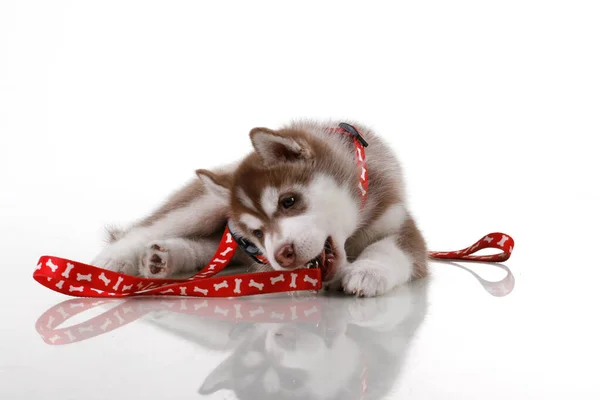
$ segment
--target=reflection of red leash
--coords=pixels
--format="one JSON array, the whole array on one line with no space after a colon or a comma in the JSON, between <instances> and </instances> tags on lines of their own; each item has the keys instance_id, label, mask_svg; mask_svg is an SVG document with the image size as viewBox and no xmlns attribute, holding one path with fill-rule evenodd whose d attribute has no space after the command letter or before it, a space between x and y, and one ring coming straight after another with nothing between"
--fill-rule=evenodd
<instances>
[{"instance_id":1,"label":"reflection of red leash","mask_svg":"<svg viewBox=\"0 0 600 400\"><path fill-rule=\"evenodd\" d=\"M307 268L290 271L274 271L218 277L214 276L229 264L238 246L227 226L218 248L210 263L192 277L185 280L140 278L102 269L97 267L58 257L42 256L32 277L38 282L50 289L70 296L107 298L142 296L230 297L303 290L319 290L322 286L320 268ZM457 260L469 260L493 262L505 261L510 257L514 244L513 238L501 233L493 233L486 236L468 248L452 252L430 252L430 258ZM368 144L353 126L343 123L337 128L332 128L331 131L352 137L358 169L358 186L361 198L361 205L365 204L369 184L365 148ZM489 247L503 250L500 254L480 256L474 256L470 254Z\"/></svg>"},{"instance_id":2,"label":"reflection of red leash","mask_svg":"<svg viewBox=\"0 0 600 400\"><path fill-rule=\"evenodd\" d=\"M62 328L56 328L71 318L79 314L101 305L112 304L110 299L71 299L54 306L39 317L36 323L36 330L47 344L54 345L63 345L83 341L110 332L134 321L153 311L166 311L233 322L276 323L319 322L322 317L322 307L320 302L313 298L304 299L300 298L287 299L283 298L268 302L252 302L227 299L214 299L208 300L195 298L191 299L182 298L178 299L171 298L158 301L151 299L132 299L124 302L95 317L75 325Z\"/></svg>"}]
</instances>

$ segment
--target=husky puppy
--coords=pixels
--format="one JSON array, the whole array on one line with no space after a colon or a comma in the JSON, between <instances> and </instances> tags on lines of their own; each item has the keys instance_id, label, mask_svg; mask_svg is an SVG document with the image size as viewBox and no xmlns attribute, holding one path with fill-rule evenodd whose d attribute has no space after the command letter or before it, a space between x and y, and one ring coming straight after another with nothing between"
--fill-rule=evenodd
<instances>
[{"instance_id":1,"label":"husky puppy","mask_svg":"<svg viewBox=\"0 0 600 400\"><path fill-rule=\"evenodd\" d=\"M192 273L211 260L228 219L233 231L252 242L268 260L268 266L257 264L239 248L233 262L249 265L255 270L269 268L284 270L316 265L321 268L325 287L343 290L347 293L370 297L384 294L396 286L427 275L427 250L425 241L406 205L401 167L392 150L371 129L352 122L369 144L365 151L369 177L367 200L362 208L359 184L359 176L352 137L331 131L339 122L294 121L279 129L255 128L249 132L254 150L239 162L216 170L196 170L197 178L176 192L157 210L125 231L111 229L109 243L91 263L96 266L129 274L160 278Z\"/></svg>"}]
</instances>

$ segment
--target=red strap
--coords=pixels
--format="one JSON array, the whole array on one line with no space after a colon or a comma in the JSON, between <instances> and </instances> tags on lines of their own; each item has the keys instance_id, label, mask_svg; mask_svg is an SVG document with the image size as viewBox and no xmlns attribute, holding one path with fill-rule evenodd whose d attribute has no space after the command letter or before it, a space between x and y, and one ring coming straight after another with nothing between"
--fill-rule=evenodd
<instances>
[{"instance_id":1,"label":"red strap","mask_svg":"<svg viewBox=\"0 0 600 400\"><path fill-rule=\"evenodd\" d=\"M491 262L502 262L508 260L512 253L514 245L514 240L509 235L497 232L486 235L470 247L458 251L440 252L430 251L430 258L436 259L453 260L465 260ZM497 254L476 256L470 255L485 248L495 248L503 251Z\"/></svg>"},{"instance_id":2,"label":"red strap","mask_svg":"<svg viewBox=\"0 0 600 400\"><path fill-rule=\"evenodd\" d=\"M302 269L291 271L274 271L218 277L213 277L229 263L237 247L236 243L232 239L231 234L227 228L218 249L209 264L191 278L185 280L169 279L153 279L137 277L115 272L67 259L49 256L42 256L32 277L39 283L59 293L80 297L96 297L103 298L110 297L157 296L228 297L305 290L319 290L321 286L321 269Z\"/></svg>"}]
</instances>

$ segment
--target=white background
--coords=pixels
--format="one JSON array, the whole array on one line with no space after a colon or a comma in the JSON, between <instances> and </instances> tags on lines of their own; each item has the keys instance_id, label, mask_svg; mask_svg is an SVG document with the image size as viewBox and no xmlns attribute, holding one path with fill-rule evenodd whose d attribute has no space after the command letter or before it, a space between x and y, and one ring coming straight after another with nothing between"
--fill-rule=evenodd
<instances>
[{"instance_id":1,"label":"white background","mask_svg":"<svg viewBox=\"0 0 600 400\"><path fill-rule=\"evenodd\" d=\"M463 354L423 366L422 360L431 360L426 349L407 366L412 398L445 398L483 395L490 386L501 397L545 398L573 393L575 398L590 398L599 391L595 374L598 331L596 324L598 261L589 255L597 249L600 192L598 187L600 114L600 7L597 1L454 1L386 2L324 1L285 2L113 1L2 1L0 7L0 248L3 255L2 332L0 371L0 394L15 394L20 382L35 378L36 351L45 352L32 327L38 315L63 297L48 293L29 277L40 255L48 253L88 262L100 248L104 224L132 222L160 203L168 193L193 177L193 170L230 162L250 151L249 130L257 125L275 128L293 118L349 118L371 126L393 145L405 169L410 205L433 250L464 248L490 231L506 231L517 240L513 257L508 263L516 277L517 289L505 300L504 321L509 337L473 337L482 347L503 342L507 347L488 360L468 357L481 351L465 345ZM450 279L432 296L442 303L451 298L470 309L457 321L466 326L488 309L471 301L468 290L451 290L452 282L466 276L439 266L433 271ZM501 371L497 377L477 377L482 392L465 388L473 371L486 363ZM429 332L437 351L456 351L441 332ZM436 318L449 323L453 317L440 312ZM434 377L446 377L437 387ZM452 370L456 384L446 376Z\"/></svg>"}]
</instances>

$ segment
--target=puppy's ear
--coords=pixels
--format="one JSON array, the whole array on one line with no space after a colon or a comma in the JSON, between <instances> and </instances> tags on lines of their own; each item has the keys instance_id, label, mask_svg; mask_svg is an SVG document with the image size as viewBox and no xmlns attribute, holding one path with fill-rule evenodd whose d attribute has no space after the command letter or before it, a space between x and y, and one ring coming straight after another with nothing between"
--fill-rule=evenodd
<instances>
[{"instance_id":1,"label":"puppy's ear","mask_svg":"<svg viewBox=\"0 0 600 400\"><path fill-rule=\"evenodd\" d=\"M205 188L210 192L215 194L221 197L227 198L230 194L232 182L232 176L228 174L216 173L209 170L203 169L196 170L196 174L201 180L204 184Z\"/></svg>"},{"instance_id":2,"label":"puppy's ear","mask_svg":"<svg viewBox=\"0 0 600 400\"><path fill-rule=\"evenodd\" d=\"M250 136L253 146L262 159L264 164L268 166L280 162L290 162L309 159L314 155L309 145L303 139L281 134L275 131L263 127L250 130Z\"/></svg>"}]
</instances>

